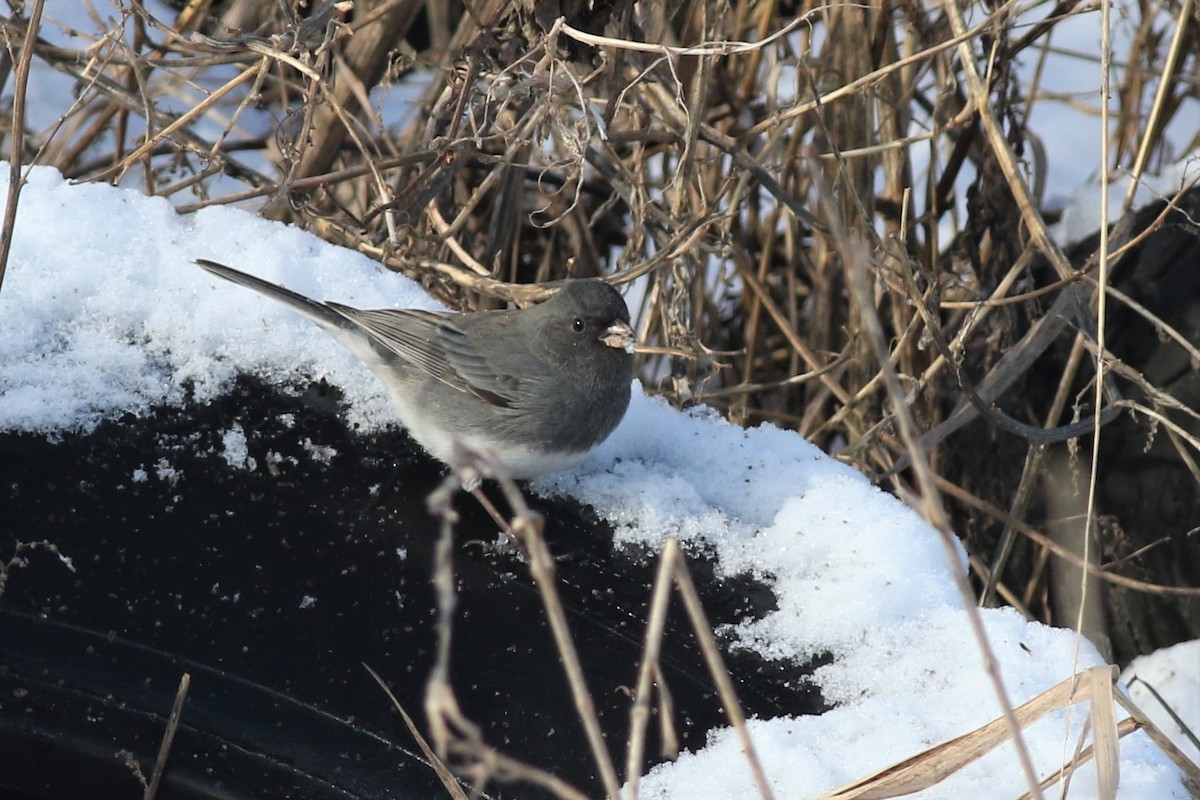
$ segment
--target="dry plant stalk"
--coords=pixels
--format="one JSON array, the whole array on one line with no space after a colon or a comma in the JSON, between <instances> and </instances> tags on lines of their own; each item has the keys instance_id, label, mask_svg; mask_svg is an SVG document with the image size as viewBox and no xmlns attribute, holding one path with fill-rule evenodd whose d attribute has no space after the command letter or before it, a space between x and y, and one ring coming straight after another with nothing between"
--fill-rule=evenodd
<instances>
[{"instance_id":1,"label":"dry plant stalk","mask_svg":"<svg viewBox=\"0 0 1200 800\"><path fill-rule=\"evenodd\" d=\"M434 582L438 597L437 654L426 689L426 713L430 723L432 744L427 743L378 674L367 668L402 714L409 728L451 794L461 791L444 763L448 756L462 762L456 769L480 793L491 780L534 783L562 798L581 798L585 795L548 772L506 756L483 741L480 728L463 715L448 678L455 602L451 564L452 534L457 517L449 501L465 486L477 485L482 478L496 479L513 514L507 526L526 560L542 600L582 727L586 732L607 797L637 799L652 689L656 689L668 758L676 751L670 696L659 660L671 587L678 592L731 726L736 730L760 796L768 800L774 795L746 727L746 718L677 540L666 540L653 590L626 751L627 792L623 795L603 737L555 582L553 560L543 538L541 518L530 510L514 481L499 473L492 459L463 447L449 477L429 498L430 511L441 521L441 534L436 548Z\"/></svg>"},{"instance_id":2,"label":"dry plant stalk","mask_svg":"<svg viewBox=\"0 0 1200 800\"><path fill-rule=\"evenodd\" d=\"M1049 790L1057 781L1065 780L1089 760L1096 758L1099 800L1115 798L1119 780L1118 739L1145 728L1159 742L1166 739L1121 692L1112 692L1117 673L1114 667L1093 667L1043 692L1015 709L1015 715L1024 730L1049 713L1083 702L1091 704L1088 720L1096 746L1078 749L1074 757L1039 785L1039 790ZM820 796L817 800L882 800L907 795L938 784L1011 739L1003 719L997 719L969 733L928 749L910 758ZM1192 780L1200 782L1200 770L1169 744L1164 748ZM1117 723L1114 709L1118 703L1133 714L1133 718Z\"/></svg>"},{"instance_id":3,"label":"dry plant stalk","mask_svg":"<svg viewBox=\"0 0 1200 800\"><path fill-rule=\"evenodd\" d=\"M744 713L710 625L701 605L698 594L677 539L667 538L660 556L660 566L655 579L641 663L631 716L630 734L627 744L626 772L630 799L636 800L643 763L645 732L649 719L650 692L656 680L660 696L665 690L659 658L671 586L675 587L680 596L731 725L736 731L760 797L768 800L774 796L766 773L749 734ZM662 708L659 713L663 725L667 724L669 708Z\"/></svg>"},{"instance_id":4,"label":"dry plant stalk","mask_svg":"<svg viewBox=\"0 0 1200 800\"><path fill-rule=\"evenodd\" d=\"M190 688L191 675L185 672L181 677L180 683L167 722L150 778L145 787L143 800L155 800L166 766L167 759L171 751L175 735L182 718L183 707Z\"/></svg>"},{"instance_id":5,"label":"dry plant stalk","mask_svg":"<svg viewBox=\"0 0 1200 800\"><path fill-rule=\"evenodd\" d=\"M364 663L364 667L388 697L392 704L401 715L407 729L417 743L423 754L435 772L451 800L467 800L468 796L451 771L433 749L426 738L422 735L415 722L403 707L382 677L373 669Z\"/></svg>"},{"instance_id":6,"label":"dry plant stalk","mask_svg":"<svg viewBox=\"0 0 1200 800\"><path fill-rule=\"evenodd\" d=\"M496 478L514 515L509 526L529 560L531 574L541 594L581 723L608 798L618 800L620 787L579 662L553 578L553 559L541 536L541 518L529 509L514 481L498 471L494 461L463 446L449 476L429 498L430 511L441 521L441 533L436 547L434 581L438 599L437 654L426 689L426 715L430 722L434 750L441 760L451 754L466 761L460 769L477 791L483 791L489 780L532 782L562 798L578 799L587 796L548 772L506 756L484 742L479 727L466 718L459 707L449 679L453 617L456 603L451 563L452 535L457 518L450 501L463 486L477 486L483 478Z\"/></svg>"}]
</instances>

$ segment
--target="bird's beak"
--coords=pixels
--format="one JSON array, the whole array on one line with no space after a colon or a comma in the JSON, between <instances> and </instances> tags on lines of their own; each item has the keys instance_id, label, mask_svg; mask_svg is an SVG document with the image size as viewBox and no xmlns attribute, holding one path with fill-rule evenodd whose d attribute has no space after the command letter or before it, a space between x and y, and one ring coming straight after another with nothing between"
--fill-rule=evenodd
<instances>
[{"instance_id":1,"label":"bird's beak","mask_svg":"<svg viewBox=\"0 0 1200 800\"><path fill-rule=\"evenodd\" d=\"M628 353L633 353L635 346L635 338L633 330L627 322L619 321L606 328L599 340L610 347L624 350Z\"/></svg>"}]
</instances>

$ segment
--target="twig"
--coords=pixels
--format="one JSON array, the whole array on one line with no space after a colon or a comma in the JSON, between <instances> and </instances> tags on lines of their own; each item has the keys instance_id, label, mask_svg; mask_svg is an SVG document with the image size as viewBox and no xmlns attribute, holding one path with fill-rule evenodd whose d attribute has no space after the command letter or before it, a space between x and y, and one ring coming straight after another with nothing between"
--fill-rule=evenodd
<instances>
[{"instance_id":1,"label":"twig","mask_svg":"<svg viewBox=\"0 0 1200 800\"><path fill-rule=\"evenodd\" d=\"M34 0L33 9L26 27L24 40L14 75L15 87L12 113L9 176L6 205L2 228L0 228L0 289L1 291L13 242L19 198L25 180L22 174L22 165L27 94L29 76L34 50L33 46L40 23L45 0Z\"/></svg>"},{"instance_id":2,"label":"twig","mask_svg":"<svg viewBox=\"0 0 1200 800\"><path fill-rule=\"evenodd\" d=\"M160 142L182 130L231 91L252 78L257 77L266 66L266 59L246 69L219 89L208 95L205 99L161 129L152 137L147 137L145 142L119 162L95 176L92 180L106 180L110 175L118 180L128 167L151 151ZM215 153L215 147L209 153Z\"/></svg>"},{"instance_id":3,"label":"twig","mask_svg":"<svg viewBox=\"0 0 1200 800\"><path fill-rule=\"evenodd\" d=\"M732 682L696 589L684 562L676 540L668 539L663 552L663 559L671 561L673 577L691 622L710 674L716 683L721 700L732 726L737 733L760 795L765 800L771 800L773 793L748 731L745 717Z\"/></svg>"},{"instance_id":4,"label":"twig","mask_svg":"<svg viewBox=\"0 0 1200 800\"><path fill-rule=\"evenodd\" d=\"M390 688L379 674L372 668L364 662L363 666L384 692L400 714L406 726L446 790L453 800L468 800L467 796L450 770L431 748L426 738L422 735L411 717L399 702Z\"/></svg>"},{"instance_id":5,"label":"twig","mask_svg":"<svg viewBox=\"0 0 1200 800\"><path fill-rule=\"evenodd\" d=\"M1167 586L1134 579L1110 571L1101 565L1084 561L1076 554L1026 523L1018 521L1014 524L1016 529L1050 553L1103 580L1129 589L1167 597L1200 597L1200 587ZM934 476L939 490L961 502L980 510L997 520L1006 520L1007 513L973 495L940 476Z\"/></svg>"},{"instance_id":6,"label":"twig","mask_svg":"<svg viewBox=\"0 0 1200 800\"><path fill-rule=\"evenodd\" d=\"M438 607L436 657L427 685L425 706L436 751L443 754L453 750L475 758L475 766L471 771L477 790L490 778L531 781L566 799L581 800L586 796L557 777L507 757L484 744L480 730L461 713L449 681L451 635L456 598L450 558L453 526L458 520L450 500L464 486L476 486L485 477L496 477L514 514L511 527L529 554L531 569L547 611L580 718L610 800L619 800L619 785L582 672L553 581L553 560L540 535L540 518L529 509L514 481L498 473L493 461L464 447L458 448L451 476L429 497L429 510L441 520L441 532L435 550L434 584Z\"/></svg>"},{"instance_id":7,"label":"twig","mask_svg":"<svg viewBox=\"0 0 1200 800\"><path fill-rule=\"evenodd\" d=\"M588 690L580 659L572 638L564 609L558 594L554 573L554 561L543 538L544 520L528 508L515 482L492 469L493 476L497 479L514 515L512 525L514 533L529 555L530 572L539 590L554 637L577 711L584 728L594 761L610 800L620 800L620 787L612 758L607 749L591 695Z\"/></svg>"},{"instance_id":8,"label":"twig","mask_svg":"<svg viewBox=\"0 0 1200 800\"><path fill-rule=\"evenodd\" d=\"M160 785L176 732L180 723L182 711L190 686L190 673L183 673L167 723L153 769L151 777L144 792L143 800L154 800Z\"/></svg>"},{"instance_id":9,"label":"twig","mask_svg":"<svg viewBox=\"0 0 1200 800\"><path fill-rule=\"evenodd\" d=\"M1152 147L1158 140L1160 124L1164 104L1171 91L1181 50L1192 18L1193 0L1183 0L1176 17L1175 29L1165 62L1162 66L1155 95L1130 175L1129 183L1122 206L1122 213L1127 213L1131 208L1140 179L1146 167ZM1102 68L1107 76L1111 63L1111 54L1109 48L1104 48L1102 55ZM1107 162L1108 152L1106 148L1102 154ZM1102 226L1107 220L1101 219Z\"/></svg>"}]
</instances>

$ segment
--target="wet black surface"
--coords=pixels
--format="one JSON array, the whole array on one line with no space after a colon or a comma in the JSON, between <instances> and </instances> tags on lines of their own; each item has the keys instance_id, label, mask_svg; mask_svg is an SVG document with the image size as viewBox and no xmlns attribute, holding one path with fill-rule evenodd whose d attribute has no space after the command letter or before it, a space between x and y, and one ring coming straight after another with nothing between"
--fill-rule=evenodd
<instances>
[{"instance_id":1,"label":"wet black surface","mask_svg":"<svg viewBox=\"0 0 1200 800\"><path fill-rule=\"evenodd\" d=\"M433 658L435 605L429 578L438 526L425 509L425 497L442 479L442 469L412 449L403 433L359 437L342 424L334 397L316 388L292 397L247 381L222 402L104 424L92 434L51 441L32 435L0 434L0 489L6 521L0 533L0 559L7 560L18 542L50 541L73 563L73 572L47 548L21 551L23 567L10 567L0 604L0 754L0 790L32 797L136 797L142 790L127 760L149 775L180 675L190 672L192 684L160 797L445 797L392 706L362 665L376 669L424 730L422 695ZM600 792L539 599L523 564L512 555L487 554L465 542L495 536L495 525L471 502L461 502L454 557L459 598L451 679L465 713L482 726L487 743L557 774L595 796ZM611 750L620 765L630 716L627 688L634 684L655 562L654 555L613 551L610 532L579 504L563 499L532 503L547 518L547 537L557 555L560 588ZM698 747L723 716L686 627L673 611L663 663L685 746ZM738 653L728 657L746 711L763 717L820 711L820 700L799 670ZM747 581L716 582L703 562L695 566L714 625L762 613L773 601L768 591ZM222 435L237 423L244 431L254 469L232 469L223 457ZM535 789L492 784L489 797L539 797Z\"/></svg>"}]
</instances>

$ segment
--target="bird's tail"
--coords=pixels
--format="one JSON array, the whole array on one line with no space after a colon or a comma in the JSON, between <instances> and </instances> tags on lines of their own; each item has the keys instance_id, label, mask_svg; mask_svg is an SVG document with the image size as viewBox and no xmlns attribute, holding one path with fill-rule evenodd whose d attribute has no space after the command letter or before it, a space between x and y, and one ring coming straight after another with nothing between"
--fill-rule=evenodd
<instances>
[{"instance_id":1,"label":"bird's tail","mask_svg":"<svg viewBox=\"0 0 1200 800\"><path fill-rule=\"evenodd\" d=\"M353 331L356 327L342 315L323 303L309 298L283 287L210 260L196 258L195 263L213 274L256 291L286 305L310 318L330 331Z\"/></svg>"}]
</instances>

